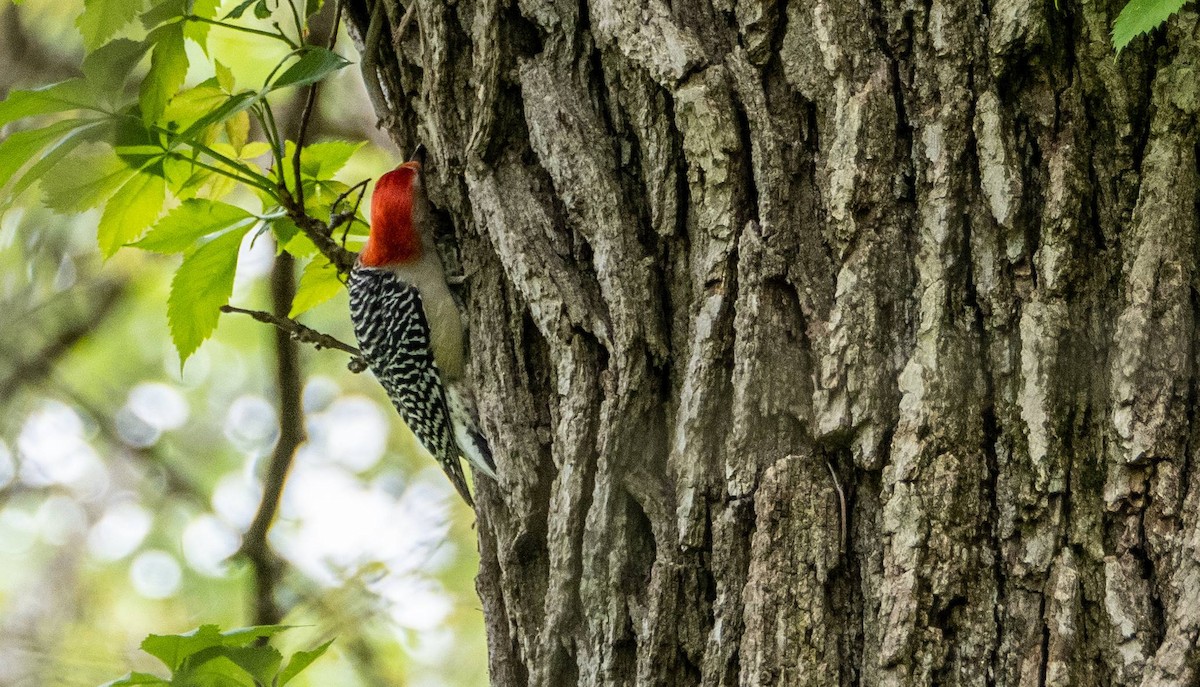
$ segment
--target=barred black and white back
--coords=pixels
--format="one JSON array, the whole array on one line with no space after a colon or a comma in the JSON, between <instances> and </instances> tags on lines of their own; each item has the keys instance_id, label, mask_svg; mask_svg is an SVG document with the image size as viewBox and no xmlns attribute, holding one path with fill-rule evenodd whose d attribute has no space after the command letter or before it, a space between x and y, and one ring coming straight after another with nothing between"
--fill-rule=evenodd
<instances>
[{"instance_id":1,"label":"barred black and white back","mask_svg":"<svg viewBox=\"0 0 1200 687\"><path fill-rule=\"evenodd\" d=\"M469 505L472 501L459 459L462 453L454 426L463 422L461 418L452 418L451 404L431 350L431 333L420 294L417 289L386 269L367 268L357 264L349 279L350 309L356 337L363 356L371 370L385 389L402 419L420 442L439 462L455 487ZM482 469L494 478L494 464L486 442L468 417L467 423L473 425L464 433L481 442L484 449Z\"/></svg>"}]
</instances>

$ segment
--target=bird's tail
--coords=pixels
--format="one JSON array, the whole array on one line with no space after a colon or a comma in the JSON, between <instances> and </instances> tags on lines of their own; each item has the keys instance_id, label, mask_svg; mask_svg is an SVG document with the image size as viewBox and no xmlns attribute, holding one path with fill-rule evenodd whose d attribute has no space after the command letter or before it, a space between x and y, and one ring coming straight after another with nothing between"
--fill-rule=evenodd
<instances>
[{"instance_id":1,"label":"bird's tail","mask_svg":"<svg viewBox=\"0 0 1200 687\"><path fill-rule=\"evenodd\" d=\"M476 472L480 472L495 480L497 479L496 466L489 444L479 429L474 400L469 390L457 383L449 383L447 387L447 398L456 441L462 453Z\"/></svg>"}]
</instances>

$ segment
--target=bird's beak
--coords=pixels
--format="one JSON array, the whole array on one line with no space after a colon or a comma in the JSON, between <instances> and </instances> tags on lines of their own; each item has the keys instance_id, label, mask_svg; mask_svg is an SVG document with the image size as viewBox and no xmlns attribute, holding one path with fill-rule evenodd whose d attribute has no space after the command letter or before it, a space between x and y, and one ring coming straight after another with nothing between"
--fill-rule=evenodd
<instances>
[{"instance_id":1,"label":"bird's beak","mask_svg":"<svg viewBox=\"0 0 1200 687\"><path fill-rule=\"evenodd\" d=\"M427 154L427 150L424 144L418 144L409 160L411 162L415 161L416 162L423 167L424 166Z\"/></svg>"}]
</instances>

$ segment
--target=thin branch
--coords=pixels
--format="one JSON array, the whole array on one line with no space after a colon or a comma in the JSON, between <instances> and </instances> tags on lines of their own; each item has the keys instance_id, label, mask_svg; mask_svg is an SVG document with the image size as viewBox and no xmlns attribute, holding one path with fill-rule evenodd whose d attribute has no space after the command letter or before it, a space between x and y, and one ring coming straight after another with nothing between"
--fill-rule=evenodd
<instances>
[{"instance_id":1,"label":"thin branch","mask_svg":"<svg viewBox=\"0 0 1200 687\"><path fill-rule=\"evenodd\" d=\"M292 162L295 190L296 204L301 208L305 207L304 191L301 176L301 154L304 147L309 125L315 106L320 81L315 81L309 86L301 116ZM333 25L327 41L327 47L331 52L336 44L340 22L342 3L338 0L335 6L335 13Z\"/></svg>"},{"instance_id":2,"label":"thin branch","mask_svg":"<svg viewBox=\"0 0 1200 687\"><path fill-rule=\"evenodd\" d=\"M290 318L262 311L245 309L230 305L226 305L221 308L221 312L243 314L249 316L258 321L272 325L287 334L296 341L313 345L316 349L336 349L350 354L352 358L348 366L351 371L360 372L365 369L365 362L362 358L360 350L330 335L319 332Z\"/></svg>"}]
</instances>

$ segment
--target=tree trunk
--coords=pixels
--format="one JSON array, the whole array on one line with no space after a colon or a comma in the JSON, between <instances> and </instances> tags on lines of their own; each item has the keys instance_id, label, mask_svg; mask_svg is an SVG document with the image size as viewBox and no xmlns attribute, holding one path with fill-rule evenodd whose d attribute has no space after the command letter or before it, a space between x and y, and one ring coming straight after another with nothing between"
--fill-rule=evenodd
<instances>
[{"instance_id":1,"label":"tree trunk","mask_svg":"<svg viewBox=\"0 0 1200 687\"><path fill-rule=\"evenodd\" d=\"M1197 131L1200 49L1197 13L1188 9L1114 60L1108 29L1123 0L868 2L849 0L584 0L416 0L415 22L393 42L406 8L391 1L379 59L386 123L398 145L428 144L431 194L468 274L472 369L485 429L500 464L500 482L478 479L479 578L494 685L1193 685L1200 681L1200 475L1190 460L1197 448ZM361 1L349 4L356 34L365 36L368 12Z\"/></svg>"}]
</instances>

